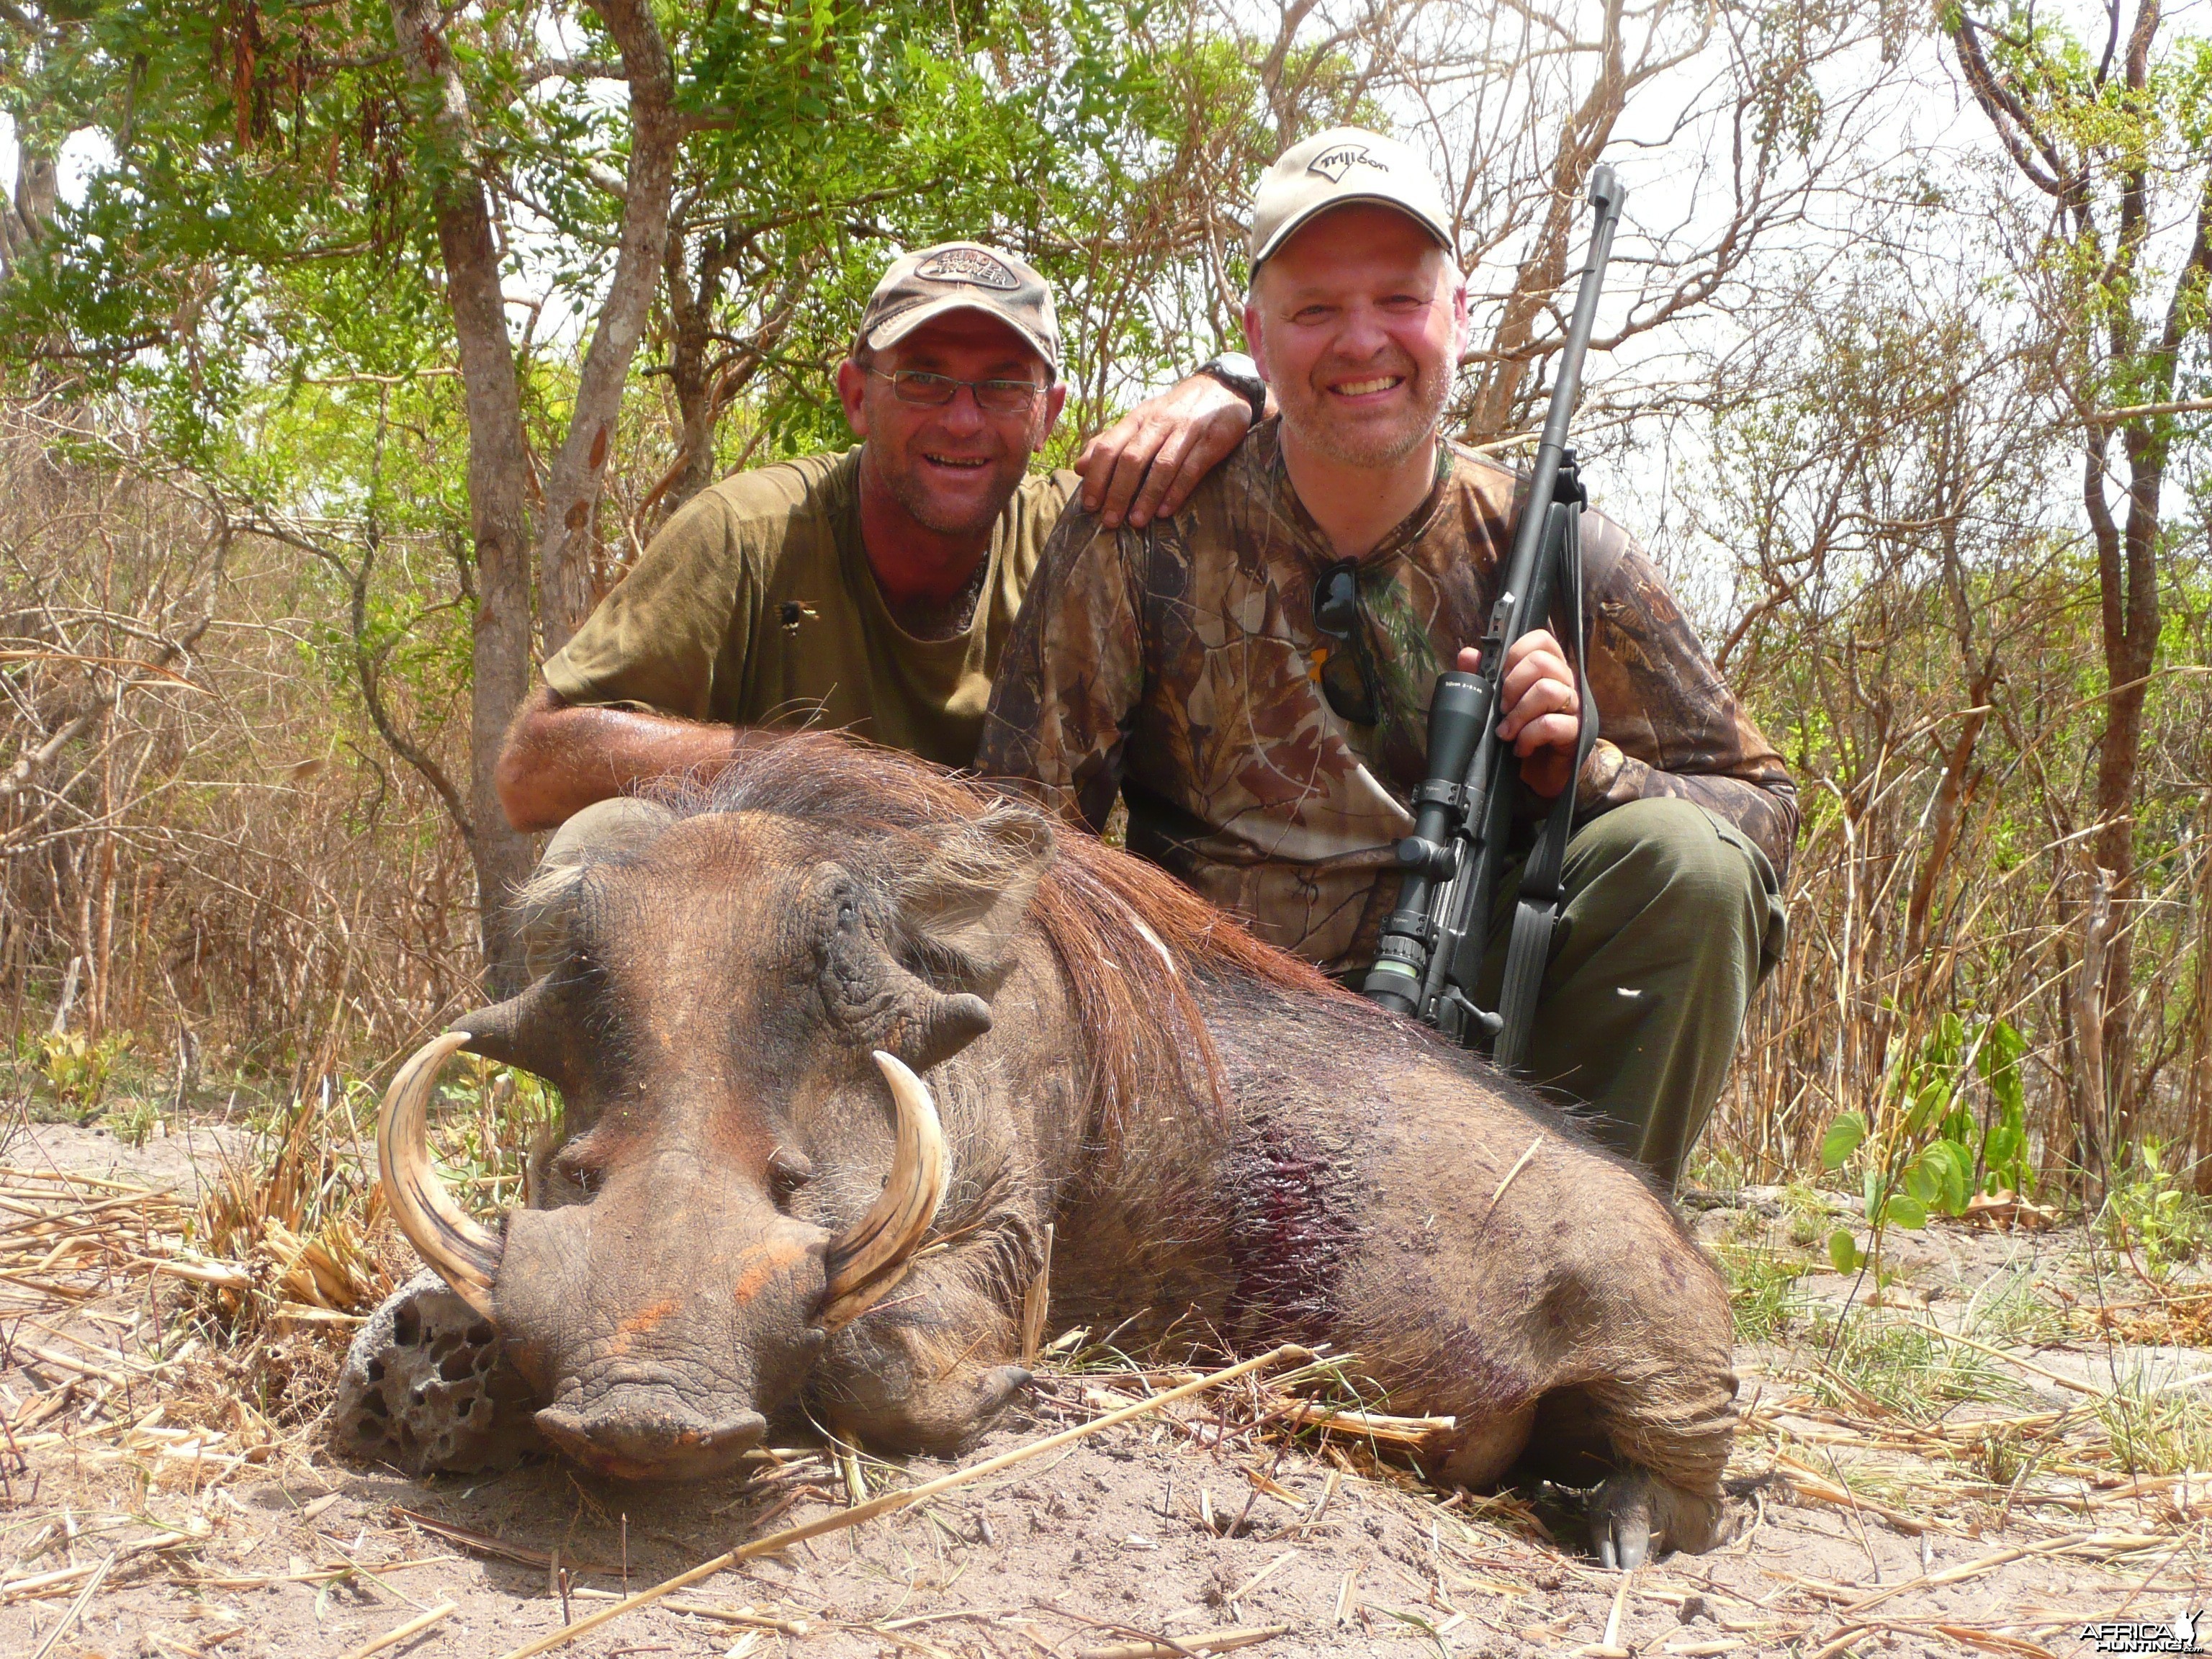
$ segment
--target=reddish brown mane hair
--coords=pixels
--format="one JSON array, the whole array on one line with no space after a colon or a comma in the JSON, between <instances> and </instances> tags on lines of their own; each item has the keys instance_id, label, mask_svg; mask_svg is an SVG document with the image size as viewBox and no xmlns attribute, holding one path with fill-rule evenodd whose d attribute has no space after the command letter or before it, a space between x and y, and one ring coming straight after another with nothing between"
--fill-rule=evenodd
<instances>
[{"instance_id":1,"label":"reddish brown mane hair","mask_svg":"<svg viewBox=\"0 0 2212 1659\"><path fill-rule=\"evenodd\" d=\"M1055 855L1029 911L1046 937L1066 975L1073 1007L1091 1042L1095 1102L1107 1124L1163 1085L1173 1082L1218 1101L1220 1083L1213 1046L1190 982L1237 981L1339 1005L1368 1006L1311 966L1266 944L1157 867L1105 845L1084 829L1055 822ZM942 770L908 756L836 733L796 732L757 739L713 783L663 786L653 793L679 813L764 811L821 824L842 836L936 836L1010 804L1035 806L1006 790Z\"/></svg>"}]
</instances>

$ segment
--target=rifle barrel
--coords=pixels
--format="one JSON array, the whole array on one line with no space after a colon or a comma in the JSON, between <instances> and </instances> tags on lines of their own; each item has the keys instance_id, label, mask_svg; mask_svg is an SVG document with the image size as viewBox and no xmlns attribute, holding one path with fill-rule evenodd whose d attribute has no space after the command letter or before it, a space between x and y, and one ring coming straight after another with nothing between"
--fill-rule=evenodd
<instances>
[{"instance_id":1,"label":"rifle barrel","mask_svg":"<svg viewBox=\"0 0 2212 1659\"><path fill-rule=\"evenodd\" d=\"M1596 210L1578 288L1532 471L1530 493L1521 514L1501 592L1515 607L1504 643L1508 646L1532 624L1522 605L1536 569L1555 485L1565 455L1569 427L1579 398L1580 381L1615 231L1625 196L1612 166L1601 163L1592 171L1589 198Z\"/></svg>"}]
</instances>

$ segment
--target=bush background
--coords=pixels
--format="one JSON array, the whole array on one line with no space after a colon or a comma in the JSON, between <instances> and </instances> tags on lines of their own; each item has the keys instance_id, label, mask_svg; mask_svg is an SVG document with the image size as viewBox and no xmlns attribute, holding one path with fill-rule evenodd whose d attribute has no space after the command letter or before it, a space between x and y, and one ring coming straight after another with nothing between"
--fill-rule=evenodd
<instances>
[{"instance_id":1,"label":"bush background","mask_svg":"<svg viewBox=\"0 0 2212 1659\"><path fill-rule=\"evenodd\" d=\"M1660 554L1734 683L1796 770L1807 821L1790 881L1793 948L1756 1008L1700 1178L1776 1178L1814 1170L1847 1114L1865 1131L1836 1158L1898 1194L1938 1181L1948 1141L1969 1184L2087 1194L2148 1176L2212 1193L2212 799L2205 283L2212 203L2212 47L2156 10L1913 10L1853 0L1545 11L1387 1L1275 7L1033 3L392 6L100 0L7 8L0 81L15 180L0 244L0 976L20 1097L48 1111L96 1112L111 1063L158 1109L327 1097L394 1060L513 973L512 946L482 915L532 849L484 811L489 749L529 674L688 494L726 470L846 441L828 378L873 278L896 251L957 234L999 240L1038 262L1059 289L1075 391L1051 459L1237 335L1243 202L1265 160L1301 133L1355 118L1426 146L1458 207L1478 325L1450 416L1457 431L1510 453L1541 405L1595 161L1615 161L1634 192L1580 429L1605 504ZM459 241L471 204L504 311L491 374Z\"/></svg>"}]
</instances>

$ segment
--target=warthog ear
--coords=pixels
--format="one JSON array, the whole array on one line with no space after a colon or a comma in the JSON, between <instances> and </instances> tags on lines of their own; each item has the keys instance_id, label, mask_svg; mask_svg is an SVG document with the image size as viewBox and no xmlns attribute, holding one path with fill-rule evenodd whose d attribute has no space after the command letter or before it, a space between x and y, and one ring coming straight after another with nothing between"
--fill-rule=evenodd
<instances>
[{"instance_id":1,"label":"warthog ear","mask_svg":"<svg viewBox=\"0 0 2212 1659\"><path fill-rule=\"evenodd\" d=\"M590 805L571 816L553 836L531 878L516 890L513 901L514 919L523 934L529 971L536 977L556 969L567 951L573 910L586 876L593 864L642 854L675 820L672 809L653 800L619 796Z\"/></svg>"},{"instance_id":2,"label":"warthog ear","mask_svg":"<svg viewBox=\"0 0 2212 1659\"><path fill-rule=\"evenodd\" d=\"M898 884L900 926L922 956L952 963L964 989L988 997L995 992L1012 966L1014 938L1054 854L1052 829L1047 818L1032 809L1011 804L995 806L933 849L927 860Z\"/></svg>"}]
</instances>

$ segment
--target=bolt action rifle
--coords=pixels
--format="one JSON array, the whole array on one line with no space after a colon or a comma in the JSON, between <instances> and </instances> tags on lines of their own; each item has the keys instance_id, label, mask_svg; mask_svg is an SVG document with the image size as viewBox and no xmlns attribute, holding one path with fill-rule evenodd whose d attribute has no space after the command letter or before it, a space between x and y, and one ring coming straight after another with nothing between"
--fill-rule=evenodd
<instances>
[{"instance_id":1,"label":"bolt action rifle","mask_svg":"<svg viewBox=\"0 0 2212 1659\"><path fill-rule=\"evenodd\" d=\"M1578 520L1587 497L1566 439L1624 192L1609 165L1592 172L1589 194L1595 220L1525 501L1474 674L1444 672L1437 681L1429 715L1427 777L1414 793L1415 829L1395 849L1405 875L1397 906L1384 925L1364 994L1389 1009L1413 1015L1468 1048L1489 1043L1497 1063L1510 1069L1522 1061L1553 932L1564 908L1563 867L1580 770L1596 734L1596 711L1583 674L1583 574ZM1497 1010L1485 1010L1476 1001L1477 981L1490 945L1492 908L1513 821L1518 763L1497 732L1507 655L1516 640L1549 621L1556 603L1562 613L1579 693L1580 714L1574 776L1554 803L1522 871Z\"/></svg>"}]
</instances>

